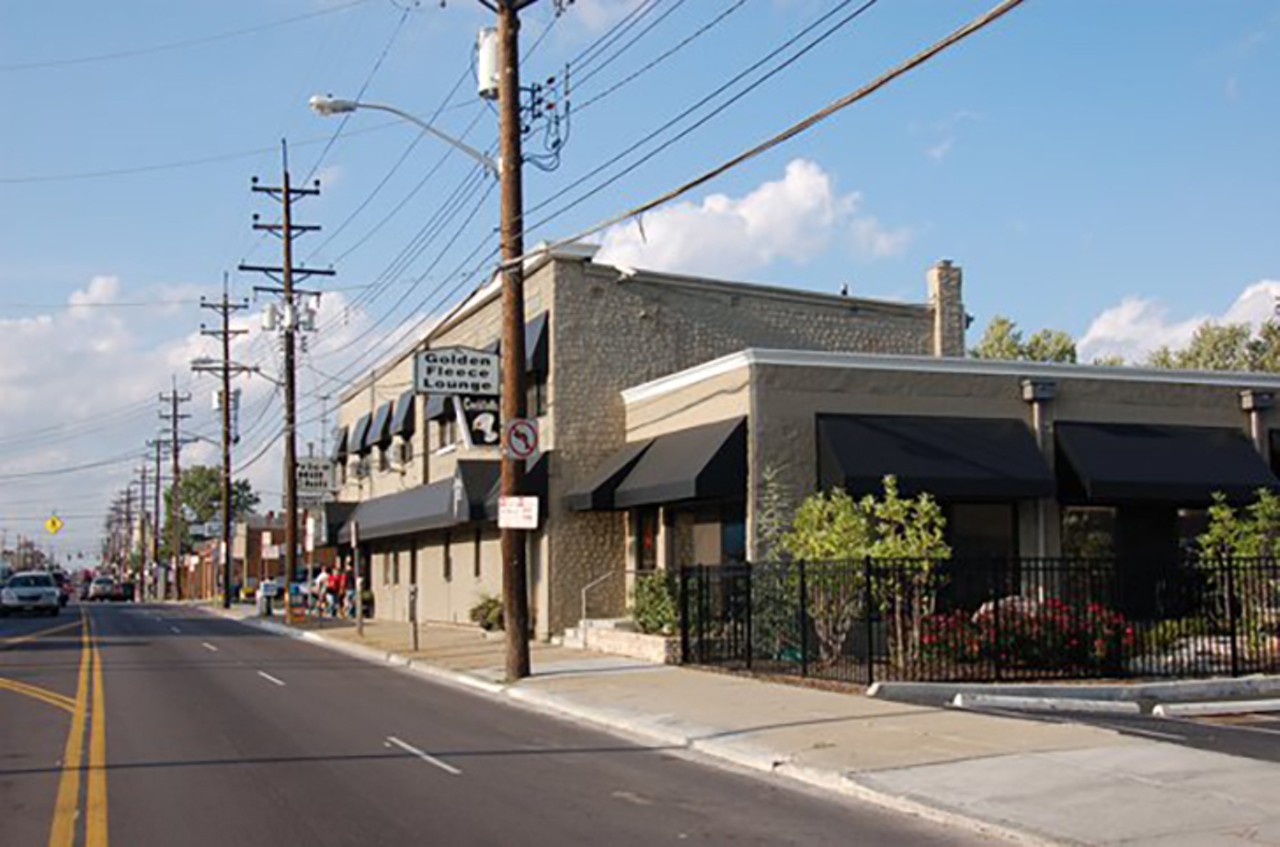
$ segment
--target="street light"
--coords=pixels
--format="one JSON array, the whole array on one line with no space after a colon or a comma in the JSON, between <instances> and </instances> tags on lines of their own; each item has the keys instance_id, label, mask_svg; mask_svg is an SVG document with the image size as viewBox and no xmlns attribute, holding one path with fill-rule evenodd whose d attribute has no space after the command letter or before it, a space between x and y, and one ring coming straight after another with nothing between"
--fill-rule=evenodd
<instances>
[{"instance_id":1,"label":"street light","mask_svg":"<svg viewBox=\"0 0 1280 847\"><path fill-rule=\"evenodd\" d=\"M359 109L383 111L398 116L457 149L482 165L495 178L501 174L501 163L488 155L443 132L420 118L390 105L334 98L332 96L316 94L311 97L308 102L309 107L319 115L326 117L351 113Z\"/></svg>"}]
</instances>

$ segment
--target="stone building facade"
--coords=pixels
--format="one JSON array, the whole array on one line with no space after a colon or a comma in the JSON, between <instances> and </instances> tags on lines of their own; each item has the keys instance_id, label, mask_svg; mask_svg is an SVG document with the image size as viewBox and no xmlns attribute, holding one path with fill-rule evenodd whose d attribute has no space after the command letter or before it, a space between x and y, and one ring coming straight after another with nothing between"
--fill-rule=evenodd
<instances>
[{"instance_id":1,"label":"stone building facade","mask_svg":"<svg viewBox=\"0 0 1280 847\"><path fill-rule=\"evenodd\" d=\"M525 287L526 349L545 344L531 374L530 414L539 420L542 454L529 462L544 474L541 529L528 535L531 596L538 635L547 636L575 624L582 613L582 589L613 572L621 577L630 533L625 512L571 510L565 502L629 436L623 390L751 347L924 356L963 355L965 323L960 268L943 261L928 272L928 302L908 304L618 268L592 261L592 249L575 249L542 256L527 266ZM495 281L435 324L420 344L378 367L343 394L339 411L338 500L358 504L356 520L397 496L407 503L416 488L473 483L483 465L498 461L497 448L477 444L460 430L464 421L438 400L410 395L413 353L422 347L464 346L482 349L497 343L501 313L500 290ZM449 525L359 541L366 550L378 614L406 618L410 583L418 586L418 619L465 622L468 609L485 594L500 595L500 554L496 527L481 504ZM606 580L591 597L593 615L621 613L625 580ZM367 432L382 420L403 419L396 406L403 400L410 404L412 424L379 428L370 447ZM692 538L698 516L681 516Z\"/></svg>"}]
</instances>

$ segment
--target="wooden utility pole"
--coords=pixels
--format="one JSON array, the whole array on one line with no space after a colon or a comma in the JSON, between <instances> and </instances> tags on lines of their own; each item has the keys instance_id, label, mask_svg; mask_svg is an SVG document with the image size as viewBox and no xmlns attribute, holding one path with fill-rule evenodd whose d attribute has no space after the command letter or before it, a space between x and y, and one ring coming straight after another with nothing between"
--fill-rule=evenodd
<instances>
[{"instance_id":1,"label":"wooden utility pole","mask_svg":"<svg viewBox=\"0 0 1280 847\"><path fill-rule=\"evenodd\" d=\"M519 12L535 0L495 0L498 26L498 96L501 174L501 252L503 261L501 362L502 372L501 416L504 424L501 465L501 495L508 498L521 494L524 471L523 460L514 457L505 442L506 425L526 415L525 371L523 247L522 144L519 33ZM503 603L506 640L506 676L510 681L526 677L531 673L529 645L529 617L525 531L503 527L500 531L503 563Z\"/></svg>"},{"instance_id":2,"label":"wooden utility pole","mask_svg":"<svg viewBox=\"0 0 1280 847\"><path fill-rule=\"evenodd\" d=\"M141 599L141 591L144 584L147 557L149 552L148 504L147 495L147 484L149 476L149 469L145 463L139 467L140 481L139 508L140 512L139 529L139 561L134 576L134 585L135 599Z\"/></svg>"},{"instance_id":3,"label":"wooden utility pole","mask_svg":"<svg viewBox=\"0 0 1280 847\"><path fill-rule=\"evenodd\" d=\"M158 571L160 562L159 549L159 541L161 529L161 506L162 472L161 460L162 450L165 443L165 439L156 439L148 442L154 449L153 504L153 527L151 539L151 560L153 568L153 572Z\"/></svg>"},{"instance_id":4,"label":"wooden utility pole","mask_svg":"<svg viewBox=\"0 0 1280 847\"><path fill-rule=\"evenodd\" d=\"M279 323L283 344L284 427L285 447L284 465L285 489L285 533L284 580L285 604L290 584L297 574L298 528L296 431L296 345L298 331L314 329L313 312L301 305L298 295L319 296L317 292L299 291L294 282L316 275L333 276L332 269L313 269L293 266L293 241L296 234L320 230L319 226L292 223L292 202L296 197L319 195L319 180L310 187L292 187L288 166L287 145L282 141L283 166L282 185L278 187L261 186L254 177L252 191L267 194L282 204L282 221L278 223L262 223L255 220L254 229L270 232L281 239L283 246L283 263L278 267L241 264L239 270L263 273L279 283L279 287L255 287L259 291L268 291L281 296L282 306Z\"/></svg>"},{"instance_id":5,"label":"wooden utility pole","mask_svg":"<svg viewBox=\"0 0 1280 847\"><path fill-rule=\"evenodd\" d=\"M233 440L231 379L233 374L248 370L248 367L234 364L231 358L231 342L233 337L247 333L248 329L233 329L230 324L233 313L249 308L246 301L234 302L230 301L227 275L224 273L221 299L215 302L201 301L201 306L217 313L221 319L220 329L207 329L202 325L201 334L220 339L222 356L221 361L214 363L203 363L193 366L195 370L213 370L221 375L220 402L222 425L221 513L222 517L221 538L222 555L221 568L223 591L222 606L229 609L232 604L231 586L232 582L232 533L234 518L232 504L232 446Z\"/></svg>"},{"instance_id":6,"label":"wooden utility pole","mask_svg":"<svg viewBox=\"0 0 1280 847\"><path fill-rule=\"evenodd\" d=\"M181 474L180 457L183 440L180 433L181 421L191 416L180 411L181 405L191 400L191 394L179 393L176 387L176 377L174 377L170 394L160 394L160 402L169 404L169 410L161 413L160 417L169 423L170 429L169 445L171 449L171 480L169 514L172 576L176 599L182 599L180 582L182 506L180 491Z\"/></svg>"}]
</instances>

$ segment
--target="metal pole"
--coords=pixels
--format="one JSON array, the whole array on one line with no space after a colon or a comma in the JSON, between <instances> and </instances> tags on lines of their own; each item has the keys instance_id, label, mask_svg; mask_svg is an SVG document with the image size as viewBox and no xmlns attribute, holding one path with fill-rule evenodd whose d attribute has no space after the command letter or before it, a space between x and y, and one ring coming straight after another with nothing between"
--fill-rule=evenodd
<instances>
[{"instance_id":1,"label":"metal pole","mask_svg":"<svg viewBox=\"0 0 1280 847\"><path fill-rule=\"evenodd\" d=\"M866 620L866 649L867 653L866 670L866 682L868 686L874 684L874 633L873 602L874 594L872 561L870 556L864 556L864 613Z\"/></svg>"},{"instance_id":2,"label":"metal pole","mask_svg":"<svg viewBox=\"0 0 1280 847\"><path fill-rule=\"evenodd\" d=\"M1230 672L1233 677L1240 676L1238 640L1238 627L1235 603L1235 591L1233 575L1234 567L1233 557L1229 554L1225 560L1225 583L1226 605L1229 633L1230 661ZM1219 557L1219 567L1223 568L1224 560Z\"/></svg>"},{"instance_id":3,"label":"metal pole","mask_svg":"<svg viewBox=\"0 0 1280 847\"><path fill-rule=\"evenodd\" d=\"M798 562L799 574L798 584L799 594L799 619L801 654L801 676L808 676L808 621L806 571L805 561Z\"/></svg>"},{"instance_id":4,"label":"metal pole","mask_svg":"<svg viewBox=\"0 0 1280 847\"><path fill-rule=\"evenodd\" d=\"M501 365L502 369L501 415L504 425L525 415L525 376L523 268L519 260L523 253L522 161L519 74L519 21L516 3L506 0L497 4L498 38L501 187L501 251L503 260ZM530 674L529 623L525 539L524 531L504 528L500 531L503 566L503 603L506 639L506 677L511 681ZM501 495L510 497L520 494L524 469L521 461L513 457L504 443L501 464Z\"/></svg>"},{"instance_id":5,"label":"metal pole","mask_svg":"<svg viewBox=\"0 0 1280 847\"><path fill-rule=\"evenodd\" d=\"M412 584L409 590L409 617L412 629L412 649L416 654L419 650L419 632L417 606L418 594L418 585Z\"/></svg>"}]
</instances>

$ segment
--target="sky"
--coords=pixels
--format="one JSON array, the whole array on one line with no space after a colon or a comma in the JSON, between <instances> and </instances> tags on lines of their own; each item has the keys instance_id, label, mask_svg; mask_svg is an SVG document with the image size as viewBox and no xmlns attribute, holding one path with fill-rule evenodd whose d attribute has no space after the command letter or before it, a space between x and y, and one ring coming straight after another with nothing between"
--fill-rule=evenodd
<instances>
[{"instance_id":1,"label":"sky","mask_svg":"<svg viewBox=\"0 0 1280 847\"><path fill-rule=\"evenodd\" d=\"M37 3L0 1L0 530L35 538L75 564L95 559L107 506L139 468L158 429L159 392L189 393L185 462L217 462L212 378L190 372L191 359L217 352L200 327L217 319L199 300L218 297L226 273L233 298L248 301L233 358L278 374L276 343L259 329L265 279L235 270L240 263L277 264L280 243L252 228L254 212L274 221L279 210L250 183L279 184L284 139L295 184L319 179L321 194L298 201L294 218L323 228L299 238L296 258L336 274L310 281L323 295L301 371L302 442L320 450L337 393L389 350L406 347L430 318L484 282L493 267L499 192L470 159L387 114L370 110L324 119L305 106L314 92L397 106L486 151L496 142L497 115L475 92L474 41L491 16L476 0L232 0L203 4L132 0ZM666 206L601 234L603 260L644 267L904 301L923 301L927 267L945 257L963 266L972 344L992 315L1006 314L1027 331L1055 327L1076 336L1084 359L1115 353L1137 361L1162 344L1181 345L1203 319L1259 321L1270 315L1280 288L1280 155L1280 0L1029 0L995 24L811 130ZM995 0L576 0L557 16L554 0L542 0L523 14L524 77L563 113L559 162L547 153L547 122L539 122L525 145L541 166L524 169L529 244L565 238L682 183L856 89L986 10ZM281 401L270 378L242 377L241 439L232 458L272 507L279 504ZM52 538L40 526L56 510L67 527Z\"/></svg>"}]
</instances>

